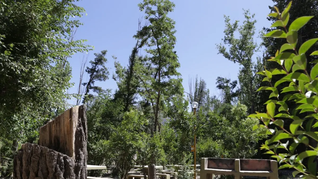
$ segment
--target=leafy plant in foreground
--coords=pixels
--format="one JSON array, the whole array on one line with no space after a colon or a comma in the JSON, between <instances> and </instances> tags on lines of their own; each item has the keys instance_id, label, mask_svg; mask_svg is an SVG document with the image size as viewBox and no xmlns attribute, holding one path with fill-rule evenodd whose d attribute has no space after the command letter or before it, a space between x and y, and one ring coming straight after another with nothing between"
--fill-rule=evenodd
<instances>
[{"instance_id":1,"label":"leafy plant in foreground","mask_svg":"<svg viewBox=\"0 0 318 179\"><path fill-rule=\"evenodd\" d=\"M290 2L283 12L279 12L279 8L275 7L275 12L268 15L277 19L277 21L271 25L276 29L266 34L265 37L280 38L286 39L287 43L283 44L274 56L267 60L275 62L282 68L267 69L258 73L264 76L263 81L267 82L268 86L263 86L258 89L272 91L266 104L267 113L259 113L250 115L250 117L255 117L262 121L262 124L256 126L253 128L265 128L270 136L262 146L272 158L276 158L280 165L279 169L290 168L294 169L293 176L297 175L306 178L316 178L317 174L317 161L318 149L317 145L318 137L318 133L316 129L318 126L318 99L317 95L318 89L318 65L316 60L311 62L314 66L309 72L306 67L309 63L305 55L310 48L318 41L318 38L310 39L302 44L298 44L298 31L314 16L307 16L299 17L290 24L288 24L290 15L289 12L292 2ZM276 82L272 82L272 78L275 74L280 78ZM318 55L318 51L314 51L309 55Z\"/></svg>"}]
</instances>

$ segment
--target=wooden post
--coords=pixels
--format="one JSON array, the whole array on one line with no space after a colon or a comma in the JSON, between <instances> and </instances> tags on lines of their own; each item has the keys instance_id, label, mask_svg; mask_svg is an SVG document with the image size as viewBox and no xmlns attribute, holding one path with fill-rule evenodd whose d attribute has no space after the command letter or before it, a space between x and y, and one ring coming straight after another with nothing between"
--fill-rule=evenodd
<instances>
[{"instance_id":1,"label":"wooden post","mask_svg":"<svg viewBox=\"0 0 318 179\"><path fill-rule=\"evenodd\" d=\"M150 164L152 165L148 165L148 178L151 179L156 179L156 169L154 164Z\"/></svg>"},{"instance_id":2,"label":"wooden post","mask_svg":"<svg viewBox=\"0 0 318 179\"><path fill-rule=\"evenodd\" d=\"M235 179L240 179L240 167L241 169L240 164L240 159L235 159L235 174L234 175Z\"/></svg>"},{"instance_id":3,"label":"wooden post","mask_svg":"<svg viewBox=\"0 0 318 179\"><path fill-rule=\"evenodd\" d=\"M61 179L67 178L72 179L87 179L87 121L85 112L86 110L85 106L76 106L66 111L56 118L40 128L40 132L39 145L33 144L24 144L14 160L14 179L21 179Z\"/></svg>"}]
</instances>

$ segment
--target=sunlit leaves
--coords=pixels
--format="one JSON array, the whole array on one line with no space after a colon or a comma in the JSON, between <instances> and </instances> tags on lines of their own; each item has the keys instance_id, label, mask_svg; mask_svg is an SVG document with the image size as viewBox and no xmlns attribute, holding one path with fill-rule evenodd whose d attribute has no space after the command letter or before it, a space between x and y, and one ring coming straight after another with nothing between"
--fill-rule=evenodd
<instances>
[{"instance_id":1,"label":"sunlit leaves","mask_svg":"<svg viewBox=\"0 0 318 179\"><path fill-rule=\"evenodd\" d=\"M285 43L285 44L281 46L280 51L280 52L284 52L286 50L293 50L294 49L293 45L289 44L290 43Z\"/></svg>"},{"instance_id":2,"label":"sunlit leaves","mask_svg":"<svg viewBox=\"0 0 318 179\"><path fill-rule=\"evenodd\" d=\"M275 115L275 107L276 107L275 103L271 102L269 104L268 103L266 107L268 115L273 118Z\"/></svg>"},{"instance_id":3,"label":"sunlit leaves","mask_svg":"<svg viewBox=\"0 0 318 179\"><path fill-rule=\"evenodd\" d=\"M270 32L263 36L265 37L280 38L286 38L287 36L285 32L281 30L274 30Z\"/></svg>"},{"instance_id":4,"label":"sunlit leaves","mask_svg":"<svg viewBox=\"0 0 318 179\"><path fill-rule=\"evenodd\" d=\"M295 48L298 41L298 32L294 30L290 31L287 33L287 42L293 46Z\"/></svg>"},{"instance_id":5,"label":"sunlit leaves","mask_svg":"<svg viewBox=\"0 0 318 179\"><path fill-rule=\"evenodd\" d=\"M311 39L302 44L299 50L299 53L300 55L306 53L312 46L313 45L318 41L318 38L313 38L315 39Z\"/></svg>"},{"instance_id":6,"label":"sunlit leaves","mask_svg":"<svg viewBox=\"0 0 318 179\"><path fill-rule=\"evenodd\" d=\"M308 21L314 17L315 16L305 16L297 18L295 21L293 21L289 27L289 31L297 31L301 28L306 24L307 24Z\"/></svg>"},{"instance_id":7,"label":"sunlit leaves","mask_svg":"<svg viewBox=\"0 0 318 179\"><path fill-rule=\"evenodd\" d=\"M310 75L311 79L315 79L317 77L318 73L318 64L316 64L312 69L310 73Z\"/></svg>"},{"instance_id":8,"label":"sunlit leaves","mask_svg":"<svg viewBox=\"0 0 318 179\"><path fill-rule=\"evenodd\" d=\"M306 25L313 16L306 16L298 18L291 23L288 30L286 28L290 17L288 13L291 7L291 1L280 15L278 8L274 7L276 11L268 16L278 19L273 23L272 27L277 27L279 28L266 34L265 37L280 38L286 38L287 43L283 44L277 52L274 57L270 57L269 61L273 61L281 65L282 69L270 69L271 75L280 75L274 84L268 78L266 72L261 75L265 76L263 81L268 81L272 84L259 88L259 90L269 90L273 93L277 91L277 98L273 98L276 94L270 95L266 105L267 114L271 119L266 121L257 114L256 115L263 123L273 135L268 139L262 147L262 149L268 150L266 154L271 154L271 157L276 159L280 162L283 163L280 168L295 168L300 174L304 174L308 178L316 175L315 171L316 167L312 167L309 163L313 163L312 158L318 154L311 145L310 140L318 141L318 133L311 130L317 127L318 123L313 121L317 120L316 114L318 110L318 100L317 96L318 82L317 78L318 72L318 65L315 64L311 71L308 71L306 54L318 40L318 38L308 40L302 44L298 44L298 33L299 29ZM306 170L303 160L310 157L308 162L309 170ZM306 146L306 150L298 151L299 144ZM318 55L318 50L311 53L310 55ZM286 121L293 120L288 123L288 129ZM310 61L312 63L317 63L317 61ZM300 49L295 48L300 46ZM277 149L283 149L282 151Z\"/></svg>"}]
</instances>

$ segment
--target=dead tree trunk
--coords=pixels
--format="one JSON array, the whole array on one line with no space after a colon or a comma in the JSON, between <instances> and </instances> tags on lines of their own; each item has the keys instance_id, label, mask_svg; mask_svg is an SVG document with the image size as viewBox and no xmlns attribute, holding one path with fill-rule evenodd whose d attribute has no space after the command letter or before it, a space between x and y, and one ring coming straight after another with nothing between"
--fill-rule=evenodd
<instances>
[{"instance_id":1,"label":"dead tree trunk","mask_svg":"<svg viewBox=\"0 0 318 179\"><path fill-rule=\"evenodd\" d=\"M76 106L66 111L62 114L42 127L40 129L39 145L27 143L23 145L14 160L14 178L17 179L81 179L87 179L87 121L85 111L86 110L84 106Z\"/></svg>"}]
</instances>

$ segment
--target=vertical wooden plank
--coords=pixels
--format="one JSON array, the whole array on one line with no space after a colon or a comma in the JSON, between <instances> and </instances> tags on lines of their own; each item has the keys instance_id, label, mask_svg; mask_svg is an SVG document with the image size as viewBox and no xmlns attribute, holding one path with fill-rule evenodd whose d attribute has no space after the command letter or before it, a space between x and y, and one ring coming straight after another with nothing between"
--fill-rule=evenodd
<instances>
[{"instance_id":1,"label":"vertical wooden plank","mask_svg":"<svg viewBox=\"0 0 318 179\"><path fill-rule=\"evenodd\" d=\"M72 108L71 108L60 115L53 120L49 122L45 125L40 128L40 132L39 145L44 146L62 153L74 158L75 154L75 134L78 122L79 114L78 115L80 106L76 106Z\"/></svg>"},{"instance_id":2,"label":"vertical wooden plank","mask_svg":"<svg viewBox=\"0 0 318 179\"><path fill-rule=\"evenodd\" d=\"M235 179L240 179L240 159L235 159L235 174L234 177L235 175Z\"/></svg>"},{"instance_id":3,"label":"vertical wooden plank","mask_svg":"<svg viewBox=\"0 0 318 179\"><path fill-rule=\"evenodd\" d=\"M278 166L277 161L271 160L270 164L271 166L271 172L272 172L269 178L272 179L278 179Z\"/></svg>"}]
</instances>

